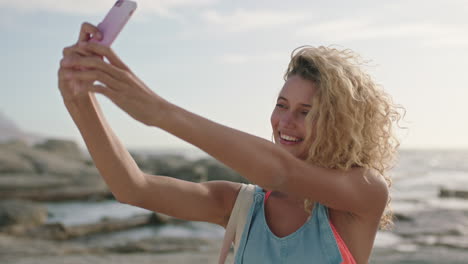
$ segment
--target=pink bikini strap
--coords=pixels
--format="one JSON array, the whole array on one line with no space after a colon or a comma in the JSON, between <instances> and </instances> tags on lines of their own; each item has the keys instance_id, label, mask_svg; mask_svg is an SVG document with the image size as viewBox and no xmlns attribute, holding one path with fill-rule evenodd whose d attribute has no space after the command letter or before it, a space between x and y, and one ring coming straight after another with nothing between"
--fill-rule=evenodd
<instances>
[{"instance_id":1,"label":"pink bikini strap","mask_svg":"<svg viewBox=\"0 0 468 264\"><path fill-rule=\"evenodd\" d=\"M272 191L270 190L271 191L267 191L265 195L264 204L265 204L270 195L271 195Z\"/></svg>"},{"instance_id":2,"label":"pink bikini strap","mask_svg":"<svg viewBox=\"0 0 468 264\"><path fill-rule=\"evenodd\" d=\"M331 227L336 241L339 249L341 253L343 261L341 264L356 264L356 262L353 256L349 250L347 246L343 240L335 227L330 220L329 223Z\"/></svg>"}]
</instances>

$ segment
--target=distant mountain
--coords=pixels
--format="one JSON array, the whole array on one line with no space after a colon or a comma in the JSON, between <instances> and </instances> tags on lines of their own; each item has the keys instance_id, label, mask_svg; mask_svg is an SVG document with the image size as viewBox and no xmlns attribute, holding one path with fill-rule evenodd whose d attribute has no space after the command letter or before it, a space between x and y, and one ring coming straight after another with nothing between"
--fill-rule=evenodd
<instances>
[{"instance_id":1,"label":"distant mountain","mask_svg":"<svg viewBox=\"0 0 468 264\"><path fill-rule=\"evenodd\" d=\"M0 111L0 142L15 140L20 140L25 142L29 144L33 144L44 141L46 137L36 134L22 131L15 123L4 114Z\"/></svg>"},{"instance_id":2,"label":"distant mountain","mask_svg":"<svg viewBox=\"0 0 468 264\"><path fill-rule=\"evenodd\" d=\"M58 139L47 135L41 135L36 133L26 132L21 129L17 124L0 111L0 143L8 141L19 140L24 142L31 146L39 143L43 143L48 140ZM137 153L145 157L150 156L159 156L174 155L183 156L190 160L197 160L203 158L209 158L210 156L201 150L195 147L184 147L178 148L171 147L137 148L139 147L134 148L130 147L128 150L134 153ZM78 144L78 147L86 158L90 158L90 155L86 147L86 146ZM71 139L61 138L57 140L75 141Z\"/></svg>"}]
</instances>

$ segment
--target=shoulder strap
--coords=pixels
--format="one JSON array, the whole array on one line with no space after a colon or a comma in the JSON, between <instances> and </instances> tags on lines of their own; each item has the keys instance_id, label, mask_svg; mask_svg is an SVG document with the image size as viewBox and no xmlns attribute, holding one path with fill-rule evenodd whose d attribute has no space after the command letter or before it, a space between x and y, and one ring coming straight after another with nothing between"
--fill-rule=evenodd
<instances>
[{"instance_id":1,"label":"shoulder strap","mask_svg":"<svg viewBox=\"0 0 468 264\"><path fill-rule=\"evenodd\" d=\"M255 186L251 184L242 184L241 188L235 202L230 218L226 227L226 230L220 254L218 264L224 264L232 243L234 242L234 255L236 254L245 224L248 213L253 201L253 195L255 191Z\"/></svg>"}]
</instances>

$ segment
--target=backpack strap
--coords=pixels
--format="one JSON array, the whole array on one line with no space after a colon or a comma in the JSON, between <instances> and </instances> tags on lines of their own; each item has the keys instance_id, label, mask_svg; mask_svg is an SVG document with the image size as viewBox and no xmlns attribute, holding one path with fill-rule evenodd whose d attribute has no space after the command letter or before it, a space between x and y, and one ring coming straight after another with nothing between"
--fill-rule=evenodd
<instances>
[{"instance_id":1,"label":"backpack strap","mask_svg":"<svg viewBox=\"0 0 468 264\"><path fill-rule=\"evenodd\" d=\"M234 257L237 252L244 227L246 223L246 219L250 208L253 202L253 195L255 191L255 185L249 184L242 184L241 188L237 197L227 225L225 234L219 258L218 264L224 264L230 249L232 243L234 242Z\"/></svg>"}]
</instances>

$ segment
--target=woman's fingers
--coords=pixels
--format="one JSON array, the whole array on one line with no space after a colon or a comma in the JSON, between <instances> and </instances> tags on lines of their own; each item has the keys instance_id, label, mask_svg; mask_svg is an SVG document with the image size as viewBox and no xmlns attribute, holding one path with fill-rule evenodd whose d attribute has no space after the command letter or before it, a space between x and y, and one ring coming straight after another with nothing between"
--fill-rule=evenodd
<instances>
[{"instance_id":1,"label":"woman's fingers","mask_svg":"<svg viewBox=\"0 0 468 264\"><path fill-rule=\"evenodd\" d=\"M114 100L117 98L117 94L112 88L119 85L117 81L112 80L112 78L105 76L105 74L94 71L78 71L66 68L60 68L58 73L59 77L59 84L60 90L62 95L65 100L72 100L78 96L87 92L94 92L102 94L109 98L109 99ZM94 84L96 80L106 85Z\"/></svg>"},{"instance_id":2,"label":"woman's fingers","mask_svg":"<svg viewBox=\"0 0 468 264\"><path fill-rule=\"evenodd\" d=\"M64 74L63 78L68 81L73 81L90 82L98 81L104 84L108 89L116 91L120 89L119 88L123 83L114 79L106 73L99 70L86 70L82 71L70 70L72 71L67 71L62 74Z\"/></svg>"},{"instance_id":3,"label":"woman's fingers","mask_svg":"<svg viewBox=\"0 0 468 264\"><path fill-rule=\"evenodd\" d=\"M95 55L91 52L80 48L76 45L71 45L73 46L65 47L62 52L63 56L64 57L69 56L73 54L77 54L81 56L91 56Z\"/></svg>"},{"instance_id":4,"label":"woman's fingers","mask_svg":"<svg viewBox=\"0 0 468 264\"><path fill-rule=\"evenodd\" d=\"M71 69L64 68L60 68L58 74L58 79L59 89L62 96L65 101L69 100L73 100L83 89L82 89L86 84L81 83L81 84L76 81L70 81L64 76L67 76L69 72L73 72L72 71Z\"/></svg>"},{"instance_id":5,"label":"woman's fingers","mask_svg":"<svg viewBox=\"0 0 468 264\"><path fill-rule=\"evenodd\" d=\"M89 91L102 94L104 95L113 101L114 101L116 97L115 98L116 93L113 90L106 86L98 84L93 84L93 85L89 87Z\"/></svg>"},{"instance_id":6,"label":"woman's fingers","mask_svg":"<svg viewBox=\"0 0 468 264\"><path fill-rule=\"evenodd\" d=\"M131 72L131 71L126 65L115 53L110 47L104 46L96 43L86 42L79 42L78 45L81 48L85 51L93 53L102 56L106 57L111 64L114 65L119 68L126 71Z\"/></svg>"},{"instance_id":7,"label":"woman's fingers","mask_svg":"<svg viewBox=\"0 0 468 264\"><path fill-rule=\"evenodd\" d=\"M68 56L63 58L60 63L61 67L77 69L98 69L103 72L106 73L113 78L117 80L124 81L126 76L126 72L112 65L105 62L100 58L95 56L93 57Z\"/></svg>"},{"instance_id":8,"label":"woman's fingers","mask_svg":"<svg viewBox=\"0 0 468 264\"><path fill-rule=\"evenodd\" d=\"M76 70L86 70L86 67L81 66L77 65L78 66L72 66L74 65L66 66L69 64L65 62L71 61L75 61L78 58L87 58L75 52L71 52L66 55L64 55L64 56L60 62L60 68L72 68ZM95 55L90 55L95 57L97 56Z\"/></svg>"},{"instance_id":9,"label":"woman's fingers","mask_svg":"<svg viewBox=\"0 0 468 264\"><path fill-rule=\"evenodd\" d=\"M92 38L94 38L98 40L100 40L102 39L102 35L99 30L98 28L91 24L86 22L84 22L81 27L80 34L78 40L78 42L83 41L88 41Z\"/></svg>"}]
</instances>

